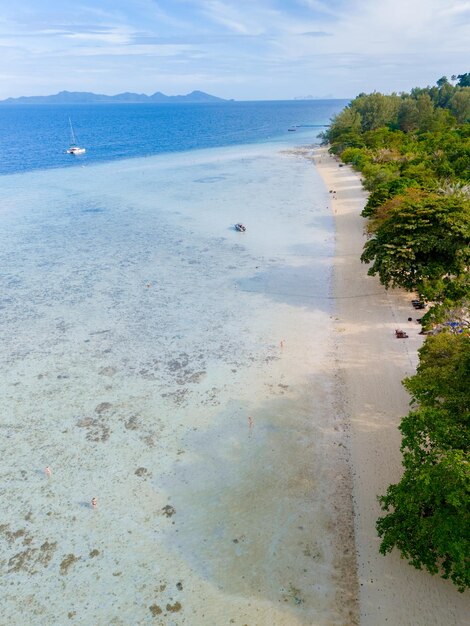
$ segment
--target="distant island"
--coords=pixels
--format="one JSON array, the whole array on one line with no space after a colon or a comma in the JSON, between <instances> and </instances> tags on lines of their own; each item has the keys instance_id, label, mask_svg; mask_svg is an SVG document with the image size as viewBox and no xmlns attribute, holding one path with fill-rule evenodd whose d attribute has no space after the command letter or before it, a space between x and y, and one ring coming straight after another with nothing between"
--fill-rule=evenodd
<instances>
[{"instance_id":1,"label":"distant island","mask_svg":"<svg viewBox=\"0 0 470 626\"><path fill-rule=\"evenodd\" d=\"M27 105L31 104L35 105L40 104L92 104L103 103L107 104L116 103L196 103L225 102L230 101L206 93L201 91L193 91L189 94L183 95L168 96L160 92L156 92L149 96L145 94L140 94L128 92L121 93L113 96L88 92L76 92L62 91L54 95L42 96L24 96L16 98L8 98L4 100L0 100L0 104L23 104Z\"/></svg>"}]
</instances>

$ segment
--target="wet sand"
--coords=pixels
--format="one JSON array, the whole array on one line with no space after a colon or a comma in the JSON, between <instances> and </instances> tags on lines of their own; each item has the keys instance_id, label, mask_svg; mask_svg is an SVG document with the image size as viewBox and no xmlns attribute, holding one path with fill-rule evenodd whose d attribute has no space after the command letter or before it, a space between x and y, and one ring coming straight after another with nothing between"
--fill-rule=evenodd
<instances>
[{"instance_id":1,"label":"wet sand","mask_svg":"<svg viewBox=\"0 0 470 626\"><path fill-rule=\"evenodd\" d=\"M362 626L392 625L428 626L461 625L467 623L470 612L470 593L460 594L450 582L414 569L401 559L397 550L385 557L378 553L379 541L375 529L375 521L381 514L376 496L385 492L388 485L399 480L401 473L400 435L398 428L401 418L409 411L409 399L400 381L414 372L417 364L417 350L423 342L416 321L417 313L411 306L412 295L399 290L385 291L376 277L367 277L367 267L359 262L363 244L365 220L359 216L366 199L357 174L328 154L326 148L316 149L314 160L328 190L337 192L330 194L336 225L336 254L334 274L334 289L337 303L336 334L340 402L349 428L349 447L352 461L356 543L360 608L360 622ZM410 339L397 340L394 335L395 328L405 329Z\"/></svg>"}]
</instances>

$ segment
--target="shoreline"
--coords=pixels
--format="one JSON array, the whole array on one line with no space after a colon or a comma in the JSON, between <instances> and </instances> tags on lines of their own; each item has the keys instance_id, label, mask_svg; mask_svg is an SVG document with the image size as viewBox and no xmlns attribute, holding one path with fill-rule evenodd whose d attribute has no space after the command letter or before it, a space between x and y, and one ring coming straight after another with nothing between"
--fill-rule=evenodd
<instances>
[{"instance_id":1,"label":"shoreline","mask_svg":"<svg viewBox=\"0 0 470 626\"><path fill-rule=\"evenodd\" d=\"M333 271L333 291L336 304L335 319L339 398L347 425L351 470L356 558L360 621L361 626L374 626L381 624L424 626L464 623L469 610L468 593L460 594L450 582L415 569L399 556L397 549L385 557L378 552L380 542L375 529L376 519L382 514L376 496L384 494L389 484L397 482L402 474L399 426L401 419L409 411L409 398L401 383L404 378L413 374L418 363L418 350L423 341L411 304L412 294L401 290L386 291L377 278L367 275L367 267L361 263L360 256L365 239L364 230L365 219L359 216L367 198L358 174L346 165L340 167L336 158L328 154L327 147L314 150L313 162L327 189L336 191L329 196L335 223L336 247ZM410 337L405 341L397 341L394 335L395 328L403 328Z\"/></svg>"}]
</instances>

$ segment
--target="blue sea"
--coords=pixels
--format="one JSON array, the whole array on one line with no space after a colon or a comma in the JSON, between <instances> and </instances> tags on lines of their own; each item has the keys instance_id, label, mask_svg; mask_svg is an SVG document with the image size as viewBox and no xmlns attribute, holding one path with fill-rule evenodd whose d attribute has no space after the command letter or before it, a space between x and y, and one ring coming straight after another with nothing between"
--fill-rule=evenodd
<instances>
[{"instance_id":1,"label":"blue sea","mask_svg":"<svg viewBox=\"0 0 470 626\"><path fill-rule=\"evenodd\" d=\"M301 135L304 141L313 142L332 116L345 106L346 100L314 100L316 101L236 102L198 104L118 105L0 105L0 174L51 168L71 167L85 164L90 165L106 161L207 148L275 141L285 137L289 127L297 127L297 136ZM86 148L87 152L78 161L66 153L70 140L69 116L72 122L78 144Z\"/></svg>"},{"instance_id":2,"label":"blue sea","mask_svg":"<svg viewBox=\"0 0 470 626\"><path fill-rule=\"evenodd\" d=\"M203 105L23 106L0 108L0 389L0 425L4 446L0 458L1 492L2 621L12 626L140 624L211 626L231 623L264 626L326 626L343 623L347 609L337 599L355 597L342 587L340 524L332 504L338 469L337 420L331 287L334 232L329 195L311 160L318 134L344 101L230 103ZM67 156L69 115L85 155ZM237 221L246 224L246 232L235 231Z\"/></svg>"}]
</instances>

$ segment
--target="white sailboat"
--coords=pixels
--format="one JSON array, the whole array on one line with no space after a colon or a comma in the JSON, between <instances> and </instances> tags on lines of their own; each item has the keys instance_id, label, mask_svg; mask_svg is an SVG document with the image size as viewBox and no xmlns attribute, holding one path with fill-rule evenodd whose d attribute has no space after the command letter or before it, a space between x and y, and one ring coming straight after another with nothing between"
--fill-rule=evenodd
<instances>
[{"instance_id":1,"label":"white sailboat","mask_svg":"<svg viewBox=\"0 0 470 626\"><path fill-rule=\"evenodd\" d=\"M70 117L69 118L70 129L71 137L71 143L67 151L68 154L77 155L82 154L86 152L86 149L78 146L76 140L75 136Z\"/></svg>"}]
</instances>

